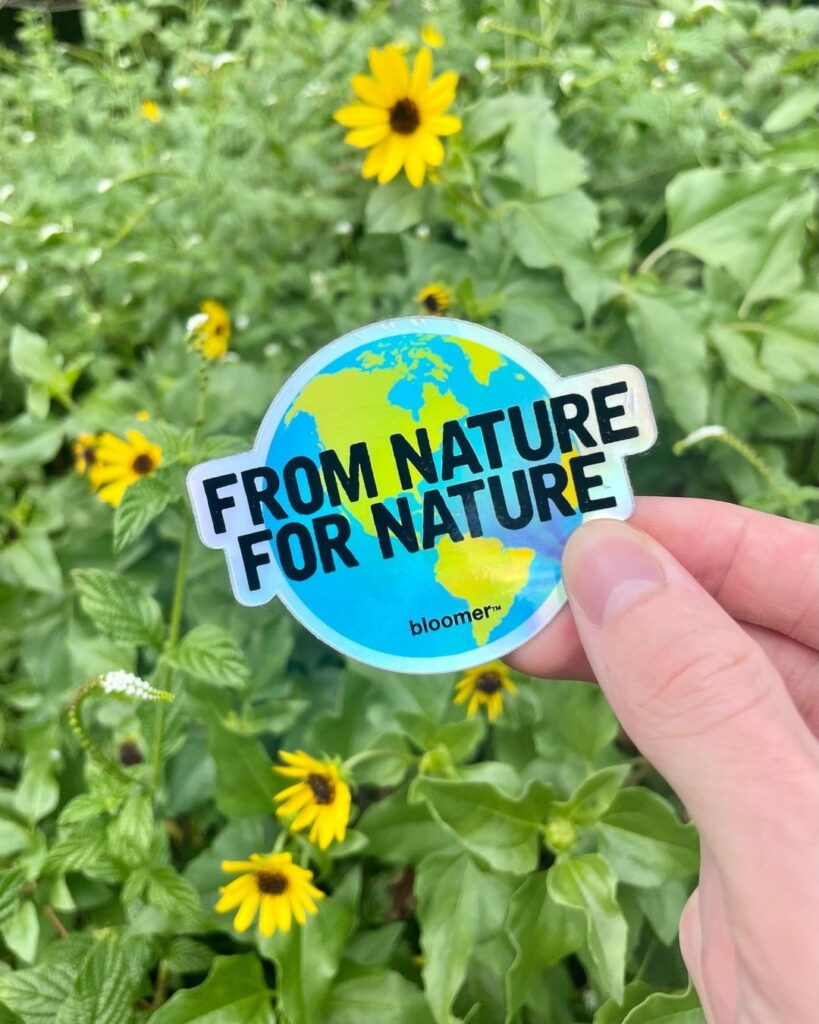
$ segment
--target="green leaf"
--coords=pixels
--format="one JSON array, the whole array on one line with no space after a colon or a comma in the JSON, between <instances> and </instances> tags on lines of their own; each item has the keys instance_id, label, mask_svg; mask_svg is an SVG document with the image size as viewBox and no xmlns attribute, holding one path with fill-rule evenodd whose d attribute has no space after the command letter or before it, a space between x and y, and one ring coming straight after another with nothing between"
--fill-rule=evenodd
<instances>
[{"instance_id":1,"label":"green leaf","mask_svg":"<svg viewBox=\"0 0 819 1024\"><path fill-rule=\"evenodd\" d=\"M607 766L589 775L574 792L568 801L556 803L554 808L555 812L563 814L579 825L588 826L594 823L610 806L630 771L629 764Z\"/></svg>"},{"instance_id":2,"label":"green leaf","mask_svg":"<svg viewBox=\"0 0 819 1024\"><path fill-rule=\"evenodd\" d=\"M47 340L40 335L30 331L20 324L15 324L12 329L9 347L10 360L12 368L17 375L26 379L48 385L54 376L60 373L60 369L49 352Z\"/></svg>"},{"instance_id":3,"label":"green leaf","mask_svg":"<svg viewBox=\"0 0 819 1024\"><path fill-rule=\"evenodd\" d=\"M47 594L58 594L63 590L62 572L51 542L46 534L27 532L18 539L4 547L0 555L0 579L4 578L27 589Z\"/></svg>"},{"instance_id":4,"label":"green leaf","mask_svg":"<svg viewBox=\"0 0 819 1024\"><path fill-rule=\"evenodd\" d=\"M172 497L172 493L168 485L167 479L160 469L157 473L139 480L127 488L120 504L115 510L113 525L114 551L119 552L139 538L150 523L166 508Z\"/></svg>"},{"instance_id":5,"label":"green leaf","mask_svg":"<svg viewBox=\"0 0 819 1024\"><path fill-rule=\"evenodd\" d=\"M660 885L671 879L686 879L696 872L699 862L697 833L693 826L680 822L672 806L659 795L643 788L628 788L619 793L608 810L595 825L600 850L620 880L633 885L648 887Z\"/></svg>"},{"instance_id":6,"label":"green leaf","mask_svg":"<svg viewBox=\"0 0 819 1024\"><path fill-rule=\"evenodd\" d=\"M597 205L580 189L532 203L517 203L511 205L503 226L509 244L524 266L536 269L557 268L563 272L567 290L588 320L599 304L613 292L613 286L601 278L590 243L597 232L599 223Z\"/></svg>"},{"instance_id":7,"label":"green leaf","mask_svg":"<svg viewBox=\"0 0 819 1024\"><path fill-rule=\"evenodd\" d=\"M496 870L519 874L534 870L538 859L538 825L541 819L545 795L540 784L531 785L520 798L509 797L488 782L453 781L420 776L414 783L414 791L427 802L436 817L453 832L465 847Z\"/></svg>"},{"instance_id":8,"label":"green leaf","mask_svg":"<svg viewBox=\"0 0 819 1024\"><path fill-rule=\"evenodd\" d=\"M6 466L15 467L45 464L53 459L60 447L66 429L65 422L49 420L43 421L33 419L28 415L21 416L0 428L0 462Z\"/></svg>"},{"instance_id":9,"label":"green leaf","mask_svg":"<svg viewBox=\"0 0 819 1024\"><path fill-rule=\"evenodd\" d=\"M177 930L194 928L201 920L203 916L199 895L192 885L170 865L159 865L150 869L146 894L149 903L165 911Z\"/></svg>"},{"instance_id":10,"label":"green leaf","mask_svg":"<svg viewBox=\"0 0 819 1024\"><path fill-rule=\"evenodd\" d=\"M6 919L0 927L5 944L8 948L17 958L25 963L33 963L36 957L40 933L40 922L37 910L31 900L20 903L14 912Z\"/></svg>"},{"instance_id":11,"label":"green leaf","mask_svg":"<svg viewBox=\"0 0 819 1024\"><path fill-rule=\"evenodd\" d=\"M690 887L681 881L670 880L657 887L636 889L636 899L658 938L667 946L674 944L678 936L680 917L689 895Z\"/></svg>"},{"instance_id":12,"label":"green leaf","mask_svg":"<svg viewBox=\"0 0 819 1024\"><path fill-rule=\"evenodd\" d=\"M420 940L425 962L422 970L427 997L435 1019L440 1024L447 1024L450 1020L450 1007L463 982L473 950L479 939L487 938L482 933L482 914L483 887L490 877L482 873L467 854L462 853L454 858L447 854L435 854L421 862L416 879L416 914L421 930Z\"/></svg>"},{"instance_id":13,"label":"green leaf","mask_svg":"<svg viewBox=\"0 0 819 1024\"><path fill-rule=\"evenodd\" d=\"M485 721L480 717L466 718L456 722L442 723L432 720L426 716L412 712L399 710L394 717L408 735L414 744L424 751L429 751L441 746L448 751L454 764L470 759L486 732Z\"/></svg>"},{"instance_id":14,"label":"green leaf","mask_svg":"<svg viewBox=\"0 0 819 1024\"><path fill-rule=\"evenodd\" d=\"M680 425L688 432L705 423L708 409L707 350L703 326L704 314L701 297L692 292L677 288L667 288L654 294L633 292L633 306L627 318L646 370L659 381L666 403Z\"/></svg>"},{"instance_id":15,"label":"green leaf","mask_svg":"<svg viewBox=\"0 0 819 1024\"><path fill-rule=\"evenodd\" d=\"M432 1024L433 1019L423 995L418 988L395 971L385 969L341 982L332 989L322 1016L322 1024L363 1024L369 1022L380 1024Z\"/></svg>"},{"instance_id":16,"label":"green leaf","mask_svg":"<svg viewBox=\"0 0 819 1024\"><path fill-rule=\"evenodd\" d=\"M77 569L72 572L83 610L101 632L113 639L136 644L148 644L158 647L162 637L162 616L160 607L156 600L131 581L112 572L93 569Z\"/></svg>"},{"instance_id":17,"label":"green leaf","mask_svg":"<svg viewBox=\"0 0 819 1024\"><path fill-rule=\"evenodd\" d=\"M205 943L186 936L179 936L172 939L164 956L170 970L178 974L197 973L203 973L209 970L214 959L214 951Z\"/></svg>"},{"instance_id":18,"label":"green leaf","mask_svg":"<svg viewBox=\"0 0 819 1024\"><path fill-rule=\"evenodd\" d=\"M739 311L740 318L746 316L752 306L768 299L787 297L801 285L804 275L800 260L805 241L809 219L815 204L816 196L810 191L806 191L784 203L771 217L764 243L749 249L746 259L737 262L733 274L745 289L745 296Z\"/></svg>"},{"instance_id":19,"label":"green leaf","mask_svg":"<svg viewBox=\"0 0 819 1024\"><path fill-rule=\"evenodd\" d=\"M786 96L768 115L762 125L762 130L766 132L775 133L787 131L799 124L812 114L819 104L819 88L812 85L807 85Z\"/></svg>"},{"instance_id":20,"label":"green leaf","mask_svg":"<svg viewBox=\"0 0 819 1024\"><path fill-rule=\"evenodd\" d=\"M204 624L191 629L184 637L176 650L165 655L172 664L199 679L227 687L244 687L249 680L250 672L247 662L232 636L220 626Z\"/></svg>"},{"instance_id":21,"label":"green leaf","mask_svg":"<svg viewBox=\"0 0 819 1024\"><path fill-rule=\"evenodd\" d=\"M582 946L586 935L586 918L581 910L565 906L555 901L549 893L547 873L539 872L527 878L515 892L510 903L506 930L515 950L515 958L506 975L505 984L507 1007L507 1021L511 1022L522 1005L529 1000L535 984L546 967L555 965Z\"/></svg>"},{"instance_id":22,"label":"green leaf","mask_svg":"<svg viewBox=\"0 0 819 1024\"><path fill-rule=\"evenodd\" d=\"M601 983L606 992L619 1002L623 998L627 932L627 925L616 898L617 881L601 854L585 854L581 856L559 860L548 870L548 893L554 901L564 906L582 910L587 917L586 943L591 960L599 975Z\"/></svg>"},{"instance_id":23,"label":"green leaf","mask_svg":"<svg viewBox=\"0 0 819 1024\"><path fill-rule=\"evenodd\" d=\"M154 836L156 832L151 798L144 794L133 794L128 796L107 826L107 848L111 856L130 867L136 867L144 864L151 859Z\"/></svg>"},{"instance_id":24,"label":"green leaf","mask_svg":"<svg viewBox=\"0 0 819 1024\"><path fill-rule=\"evenodd\" d=\"M674 994L660 993L653 993L641 1004L630 1011L623 1021L623 1024L706 1024L706 1020L701 1008L699 1000L692 985L686 992Z\"/></svg>"},{"instance_id":25,"label":"green leaf","mask_svg":"<svg viewBox=\"0 0 819 1024\"><path fill-rule=\"evenodd\" d=\"M424 199L422 190L415 188L402 178L391 181L385 185L371 189L365 208L365 220L367 229L370 234L385 233L398 233L416 224L422 219Z\"/></svg>"},{"instance_id":26,"label":"green leaf","mask_svg":"<svg viewBox=\"0 0 819 1024\"><path fill-rule=\"evenodd\" d=\"M0 999L9 1009L18 1014L26 1024L56 1024L58 1011L70 994L77 972L77 964L68 961L54 964L48 964L0 975Z\"/></svg>"},{"instance_id":27,"label":"green leaf","mask_svg":"<svg viewBox=\"0 0 819 1024\"><path fill-rule=\"evenodd\" d=\"M398 865L419 864L428 854L455 847L450 831L444 828L434 819L425 803L407 803L407 787L402 787L386 798L368 807L356 825L356 830L362 832L369 840L368 853L387 863Z\"/></svg>"},{"instance_id":28,"label":"green leaf","mask_svg":"<svg viewBox=\"0 0 819 1024\"><path fill-rule=\"evenodd\" d=\"M215 797L217 807L229 818L239 818L274 813L273 796L279 787L273 774L271 762L259 740L230 730L212 711L206 717L210 751L215 763L216 773Z\"/></svg>"},{"instance_id":29,"label":"green leaf","mask_svg":"<svg viewBox=\"0 0 819 1024\"><path fill-rule=\"evenodd\" d=\"M26 828L14 821L0 818L0 858L5 859L27 848L31 841L31 834Z\"/></svg>"},{"instance_id":30,"label":"green leaf","mask_svg":"<svg viewBox=\"0 0 819 1024\"><path fill-rule=\"evenodd\" d=\"M729 374L753 390L775 394L778 390L776 379L761 366L757 346L753 341L740 331L717 326L712 328L709 334L710 339L719 353Z\"/></svg>"},{"instance_id":31,"label":"green leaf","mask_svg":"<svg viewBox=\"0 0 819 1024\"><path fill-rule=\"evenodd\" d=\"M254 953L216 957L205 981L197 987L178 991L161 1007L150 1016L148 1024L194 1024L207 1021L207 1024L274 1024L275 1018L272 1007L272 993L266 985L260 961Z\"/></svg>"},{"instance_id":32,"label":"green leaf","mask_svg":"<svg viewBox=\"0 0 819 1024\"><path fill-rule=\"evenodd\" d=\"M567 147L559 137L560 122L550 110L544 109L537 115L517 118L506 136L505 149L509 170L528 192L539 198L545 198L569 192L583 184L588 178L585 162L581 154Z\"/></svg>"},{"instance_id":33,"label":"green leaf","mask_svg":"<svg viewBox=\"0 0 819 1024\"><path fill-rule=\"evenodd\" d=\"M819 347L816 343L816 324L819 320L819 293L802 291L766 310L762 320L748 327L763 334L764 340L760 360L764 368L778 379L800 383L806 375L819 379Z\"/></svg>"},{"instance_id":34,"label":"green leaf","mask_svg":"<svg viewBox=\"0 0 819 1024\"><path fill-rule=\"evenodd\" d=\"M26 877L26 870L20 867L13 867L0 870L0 924L2 924L15 914L19 906Z\"/></svg>"},{"instance_id":35,"label":"green leaf","mask_svg":"<svg viewBox=\"0 0 819 1024\"><path fill-rule=\"evenodd\" d=\"M120 1024L130 1018L136 995L136 983L126 951L120 943L109 938L97 942L89 953L76 977L71 993L62 1005L56 1017L55 1024Z\"/></svg>"},{"instance_id":36,"label":"green leaf","mask_svg":"<svg viewBox=\"0 0 819 1024\"><path fill-rule=\"evenodd\" d=\"M612 999L608 1000L599 1008L594 1017L594 1024L622 1024L629 1012L636 1007L640 1005L651 992L651 986L642 981L637 980L630 983L626 986L622 1002L616 1002Z\"/></svg>"}]
</instances>

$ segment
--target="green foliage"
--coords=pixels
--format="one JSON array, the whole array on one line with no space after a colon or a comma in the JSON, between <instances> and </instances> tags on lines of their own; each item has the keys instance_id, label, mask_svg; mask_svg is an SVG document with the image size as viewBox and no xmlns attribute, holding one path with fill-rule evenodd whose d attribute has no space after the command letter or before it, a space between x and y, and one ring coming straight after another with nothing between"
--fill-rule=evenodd
<instances>
[{"instance_id":1,"label":"green foliage","mask_svg":"<svg viewBox=\"0 0 819 1024\"><path fill-rule=\"evenodd\" d=\"M361 154L345 146L331 113L350 99L349 77L364 70L368 47L402 39L414 50L421 25L418 5L315 3L106 4L85 4L82 41L58 43L59 17L23 12L15 46L0 50L0 393L0 659L3 745L0 757L0 1024L312 1024L428 1024L466 1019L476 1024L703 1024L676 946L678 916L697 875L698 839L661 782L633 752L596 687L516 678L519 689L493 727L451 705L454 677L410 678L346 664L297 627L281 607L239 608L230 597L222 556L193 543L183 476L192 463L245 448L276 389L314 349L360 324L416 310L414 295L435 280L454 294L453 312L510 333L565 375L630 361L647 371L660 429L658 446L632 467L636 491L719 497L812 521L817 518L819 371L815 169L819 155L816 9L735 0L695 5L669 0L670 18L649 4L465 2L423 8L447 40L434 59L462 75L454 110L464 119L437 179L415 191L402 178L382 187L360 179ZM304 925L265 939L213 911L227 861L269 851L284 842L327 895ZM279 748L349 759L355 801L347 840L324 851L282 833L272 798L286 783L271 771ZM72 444L81 432L139 430L163 450L160 470L130 487L113 512L72 468ZM234 323L229 358L206 369L185 344L186 322L206 297L224 302ZM176 696L172 704L107 699L97 691L71 726L65 708L86 681L113 670L133 671ZM159 122L140 116L141 101L158 102Z\"/></svg>"}]
</instances>

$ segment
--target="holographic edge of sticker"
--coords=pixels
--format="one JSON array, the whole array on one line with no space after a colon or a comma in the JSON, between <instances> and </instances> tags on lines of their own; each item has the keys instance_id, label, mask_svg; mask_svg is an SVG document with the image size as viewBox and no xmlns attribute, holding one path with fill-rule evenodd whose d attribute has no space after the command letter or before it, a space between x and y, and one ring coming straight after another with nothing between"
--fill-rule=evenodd
<instances>
[{"instance_id":1,"label":"holographic edge of sticker","mask_svg":"<svg viewBox=\"0 0 819 1024\"><path fill-rule=\"evenodd\" d=\"M501 658L539 633L566 603L566 592L561 580L529 618L505 635L471 651L423 658L390 654L363 646L331 628L301 601L283 577L275 558L271 559L272 586L252 602L243 599L229 548L215 536L201 487L202 478L213 476L220 466L232 472L260 464L285 413L307 382L338 358L369 343L380 341L404 332L459 336L500 352L549 385L550 397L575 390L587 393L598 384L604 383L615 370L619 378L628 377L630 395L639 399L644 416L638 417L639 435L634 441L619 441L607 447L616 451L622 466L625 499L614 509L583 514L583 521L601 518L625 520L633 513L634 498L625 458L649 450L656 441L657 431L644 376L636 366L622 364L564 378L557 374L546 362L522 344L490 328L459 319L440 316L412 316L379 321L354 330L328 343L308 358L281 387L264 416L251 450L196 465L187 473L187 486L200 541L210 548L224 551L234 598L247 607L261 606L277 596L287 610L312 634L338 652L378 669L423 675L464 670ZM239 532L235 529L228 532L228 537Z\"/></svg>"}]
</instances>

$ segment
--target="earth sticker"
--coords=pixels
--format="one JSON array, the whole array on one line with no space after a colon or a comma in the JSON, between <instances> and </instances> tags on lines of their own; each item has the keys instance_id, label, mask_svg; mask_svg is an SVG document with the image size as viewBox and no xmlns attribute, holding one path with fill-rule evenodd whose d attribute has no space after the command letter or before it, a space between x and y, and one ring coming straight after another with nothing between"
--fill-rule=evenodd
<instances>
[{"instance_id":1,"label":"earth sticker","mask_svg":"<svg viewBox=\"0 0 819 1024\"><path fill-rule=\"evenodd\" d=\"M649 449L657 436L644 379L634 366L619 366L563 379L526 348L485 327L438 316L394 319L358 329L321 349L293 375L270 406L251 451L203 463L190 471L188 485L200 537L207 546L224 550L235 596L243 605L261 605L277 596L310 631L342 653L381 668L412 672L437 672L472 667L506 654L543 628L565 602L559 561L567 538L585 518L628 518L634 502L623 457Z\"/></svg>"}]
</instances>

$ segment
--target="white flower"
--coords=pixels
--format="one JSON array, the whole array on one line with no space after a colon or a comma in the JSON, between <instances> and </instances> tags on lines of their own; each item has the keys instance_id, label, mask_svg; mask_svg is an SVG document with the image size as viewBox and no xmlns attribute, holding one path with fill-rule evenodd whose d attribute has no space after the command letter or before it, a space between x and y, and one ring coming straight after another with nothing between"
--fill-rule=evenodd
<instances>
[{"instance_id":1,"label":"white flower","mask_svg":"<svg viewBox=\"0 0 819 1024\"><path fill-rule=\"evenodd\" d=\"M188 318L186 322L186 330L188 334L192 334L205 324L208 320L208 315L205 313L198 313Z\"/></svg>"},{"instance_id":2,"label":"white flower","mask_svg":"<svg viewBox=\"0 0 819 1024\"><path fill-rule=\"evenodd\" d=\"M247 328L250 322L250 317L246 314L238 314L234 320L234 325L236 329L242 331Z\"/></svg>"},{"instance_id":3,"label":"white flower","mask_svg":"<svg viewBox=\"0 0 819 1024\"><path fill-rule=\"evenodd\" d=\"M159 700L163 701L172 700L173 696L165 691L156 689L150 684L136 675L123 670L116 670L107 673L99 678L99 686L106 694L117 694L138 700L155 701Z\"/></svg>"},{"instance_id":4,"label":"white flower","mask_svg":"<svg viewBox=\"0 0 819 1024\"><path fill-rule=\"evenodd\" d=\"M0 211L0 223L4 224L9 225L13 224L13 218L10 214Z\"/></svg>"},{"instance_id":5,"label":"white flower","mask_svg":"<svg viewBox=\"0 0 819 1024\"><path fill-rule=\"evenodd\" d=\"M488 73L491 69L492 63L490 55L485 53L480 53L474 61L474 66L479 73L483 75Z\"/></svg>"},{"instance_id":6,"label":"white flower","mask_svg":"<svg viewBox=\"0 0 819 1024\"><path fill-rule=\"evenodd\" d=\"M235 53L230 51L225 51L216 55L213 60L212 65L214 71L218 70L228 64L236 63L238 59Z\"/></svg>"},{"instance_id":7,"label":"white flower","mask_svg":"<svg viewBox=\"0 0 819 1024\"><path fill-rule=\"evenodd\" d=\"M114 183L112 179L108 178L104 178L97 183L96 188L97 193L102 194L108 192L112 188Z\"/></svg>"},{"instance_id":8,"label":"white flower","mask_svg":"<svg viewBox=\"0 0 819 1024\"><path fill-rule=\"evenodd\" d=\"M486 33L493 30L495 22L493 18L489 16L483 16L477 23L477 30L481 33Z\"/></svg>"},{"instance_id":9,"label":"white flower","mask_svg":"<svg viewBox=\"0 0 819 1024\"><path fill-rule=\"evenodd\" d=\"M269 94L263 98L262 103L263 106L268 107L274 106L278 102L278 98L277 94Z\"/></svg>"},{"instance_id":10,"label":"white flower","mask_svg":"<svg viewBox=\"0 0 819 1024\"><path fill-rule=\"evenodd\" d=\"M191 79L187 76L176 76L172 82L172 87L177 91L181 93L188 92L191 88Z\"/></svg>"},{"instance_id":11,"label":"white flower","mask_svg":"<svg viewBox=\"0 0 819 1024\"><path fill-rule=\"evenodd\" d=\"M38 234L39 239L44 242L56 235L59 234L65 233L66 230L61 224L51 223L42 226Z\"/></svg>"},{"instance_id":12,"label":"white flower","mask_svg":"<svg viewBox=\"0 0 819 1024\"><path fill-rule=\"evenodd\" d=\"M676 16L670 9L661 11L657 20L657 27L661 29L671 29L674 25L676 21Z\"/></svg>"},{"instance_id":13,"label":"white flower","mask_svg":"<svg viewBox=\"0 0 819 1024\"><path fill-rule=\"evenodd\" d=\"M698 84L693 82L686 82L681 88L681 94L688 96L693 95L700 91L700 88Z\"/></svg>"},{"instance_id":14,"label":"white flower","mask_svg":"<svg viewBox=\"0 0 819 1024\"><path fill-rule=\"evenodd\" d=\"M573 70L569 69L561 74L558 81L558 84L561 90L564 94L568 93L576 79L576 74Z\"/></svg>"},{"instance_id":15,"label":"white flower","mask_svg":"<svg viewBox=\"0 0 819 1024\"><path fill-rule=\"evenodd\" d=\"M728 429L721 425L708 425L697 429L685 437L679 444L683 445L686 447L697 443L702 440L725 435Z\"/></svg>"},{"instance_id":16,"label":"white flower","mask_svg":"<svg viewBox=\"0 0 819 1024\"><path fill-rule=\"evenodd\" d=\"M650 84L651 88L658 91L664 89L666 85L665 81L661 78L657 76L651 79Z\"/></svg>"},{"instance_id":17,"label":"white flower","mask_svg":"<svg viewBox=\"0 0 819 1024\"><path fill-rule=\"evenodd\" d=\"M14 185L8 183L0 187L0 202L6 202L11 196L15 191Z\"/></svg>"},{"instance_id":18,"label":"white flower","mask_svg":"<svg viewBox=\"0 0 819 1024\"><path fill-rule=\"evenodd\" d=\"M430 227L424 223L420 223L415 230L415 234L418 239L424 241L430 237Z\"/></svg>"},{"instance_id":19,"label":"white flower","mask_svg":"<svg viewBox=\"0 0 819 1024\"><path fill-rule=\"evenodd\" d=\"M89 251L87 257L87 261L88 265L93 265L97 263L102 255L102 247L96 247Z\"/></svg>"},{"instance_id":20,"label":"white flower","mask_svg":"<svg viewBox=\"0 0 819 1024\"><path fill-rule=\"evenodd\" d=\"M333 230L336 235L345 236L350 236L353 232L353 225L351 221L347 220L339 220L334 226Z\"/></svg>"},{"instance_id":21,"label":"white flower","mask_svg":"<svg viewBox=\"0 0 819 1024\"><path fill-rule=\"evenodd\" d=\"M674 74L678 73L680 65L678 60L674 58L668 58L665 62L664 66L664 70L670 74Z\"/></svg>"},{"instance_id":22,"label":"white flower","mask_svg":"<svg viewBox=\"0 0 819 1024\"><path fill-rule=\"evenodd\" d=\"M36 133L30 130L26 130L21 133L20 138L21 143L25 145L29 145L36 140Z\"/></svg>"},{"instance_id":23,"label":"white flower","mask_svg":"<svg viewBox=\"0 0 819 1024\"><path fill-rule=\"evenodd\" d=\"M281 345L276 342L271 342L264 346L263 352L265 356L270 357L278 355L281 351Z\"/></svg>"}]
</instances>

